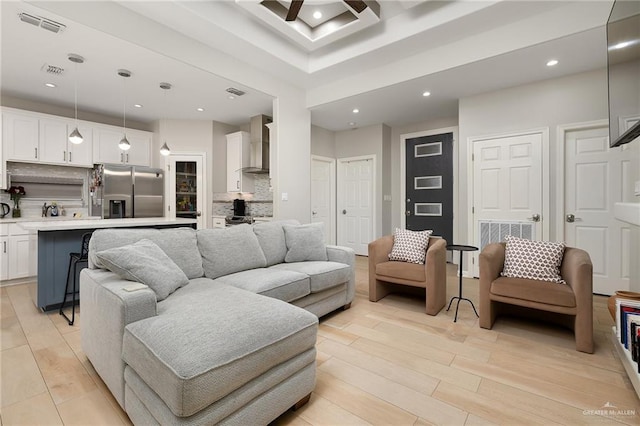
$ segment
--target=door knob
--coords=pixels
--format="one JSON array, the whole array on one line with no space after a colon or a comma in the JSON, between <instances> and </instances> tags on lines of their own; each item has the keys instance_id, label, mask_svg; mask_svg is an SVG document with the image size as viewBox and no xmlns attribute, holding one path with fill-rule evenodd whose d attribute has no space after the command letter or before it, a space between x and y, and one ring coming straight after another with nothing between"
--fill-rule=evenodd
<instances>
[{"instance_id":1,"label":"door knob","mask_svg":"<svg viewBox=\"0 0 640 426\"><path fill-rule=\"evenodd\" d=\"M197 211L196 214L197 217L200 217L201 215L201 211Z\"/></svg>"},{"instance_id":2,"label":"door knob","mask_svg":"<svg viewBox=\"0 0 640 426\"><path fill-rule=\"evenodd\" d=\"M347 213L346 209L343 209L342 212L342 214L346 214Z\"/></svg>"},{"instance_id":3,"label":"door knob","mask_svg":"<svg viewBox=\"0 0 640 426\"><path fill-rule=\"evenodd\" d=\"M575 222L576 219L574 214L567 214L566 217L566 222L571 223Z\"/></svg>"},{"instance_id":4,"label":"door knob","mask_svg":"<svg viewBox=\"0 0 640 426\"><path fill-rule=\"evenodd\" d=\"M540 214L533 214L532 217L527 218L528 220L532 220L534 222L539 222L541 218Z\"/></svg>"},{"instance_id":5,"label":"door knob","mask_svg":"<svg viewBox=\"0 0 640 426\"><path fill-rule=\"evenodd\" d=\"M312 215L317 215L317 211L312 211Z\"/></svg>"},{"instance_id":6,"label":"door knob","mask_svg":"<svg viewBox=\"0 0 640 426\"><path fill-rule=\"evenodd\" d=\"M410 210L406 210L405 214L407 215L405 216L410 216L411 215L411 211Z\"/></svg>"}]
</instances>

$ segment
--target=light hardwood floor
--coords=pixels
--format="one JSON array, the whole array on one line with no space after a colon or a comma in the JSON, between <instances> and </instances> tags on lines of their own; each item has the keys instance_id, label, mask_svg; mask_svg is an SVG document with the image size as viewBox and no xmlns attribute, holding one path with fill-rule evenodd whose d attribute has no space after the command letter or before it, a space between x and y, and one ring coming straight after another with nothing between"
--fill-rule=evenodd
<instances>
[{"instance_id":1,"label":"light hardwood floor","mask_svg":"<svg viewBox=\"0 0 640 426\"><path fill-rule=\"evenodd\" d=\"M606 307L606 298L594 296L596 353L591 355L575 352L573 335L568 331L512 318L499 318L493 330L481 330L470 306L462 302L457 324L453 322L454 309L432 317L424 314L424 299L393 294L375 304L368 301L367 259L360 256L357 260L357 294L351 309L332 314L322 319L319 327L316 388L309 403L296 412L288 412L276 421L275 425L335 425L358 424L414 425L537 424L640 424L640 403L627 378L609 340L612 322ZM82 352L80 342L80 318L72 328L56 313L37 312L28 294L28 285L0 288L1 338L1 425L66 425L131 424ZM464 295L478 303L478 280L464 279ZM456 265L448 265L448 298L457 294ZM602 416L606 406L614 405L621 415Z\"/></svg>"}]
</instances>

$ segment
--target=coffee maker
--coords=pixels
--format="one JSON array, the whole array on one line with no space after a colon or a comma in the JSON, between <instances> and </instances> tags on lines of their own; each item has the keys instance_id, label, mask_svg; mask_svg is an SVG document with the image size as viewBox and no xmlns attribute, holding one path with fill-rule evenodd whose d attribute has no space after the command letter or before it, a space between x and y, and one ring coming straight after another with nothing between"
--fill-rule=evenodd
<instances>
[{"instance_id":1,"label":"coffee maker","mask_svg":"<svg viewBox=\"0 0 640 426\"><path fill-rule=\"evenodd\" d=\"M233 202L233 216L236 217L242 217L246 216L246 204L245 200L241 199L234 199Z\"/></svg>"}]
</instances>

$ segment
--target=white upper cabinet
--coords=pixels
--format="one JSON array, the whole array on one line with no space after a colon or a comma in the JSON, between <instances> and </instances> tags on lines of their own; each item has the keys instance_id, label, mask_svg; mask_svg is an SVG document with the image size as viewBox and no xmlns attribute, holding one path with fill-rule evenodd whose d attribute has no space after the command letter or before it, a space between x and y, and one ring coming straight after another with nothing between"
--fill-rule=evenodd
<instances>
[{"instance_id":1,"label":"white upper cabinet","mask_svg":"<svg viewBox=\"0 0 640 426\"><path fill-rule=\"evenodd\" d=\"M134 165L150 166L151 162L151 157L150 152L151 148L152 134L148 132L133 130L127 130L127 137L131 146L128 151L121 150L118 145L123 136L122 129L110 128L94 128L94 153L93 157L94 163L118 163Z\"/></svg>"},{"instance_id":2,"label":"white upper cabinet","mask_svg":"<svg viewBox=\"0 0 640 426\"><path fill-rule=\"evenodd\" d=\"M75 127L72 120L33 113L7 112L6 110L3 114L3 143L6 147L6 156L5 161L24 161L86 167L92 167L92 130L89 126L82 124L78 127L84 138L83 144L75 145L68 141L68 136Z\"/></svg>"},{"instance_id":3,"label":"white upper cabinet","mask_svg":"<svg viewBox=\"0 0 640 426\"><path fill-rule=\"evenodd\" d=\"M37 161L39 158L39 125L37 116L3 112L3 144L6 156L5 161L10 160Z\"/></svg>"},{"instance_id":4,"label":"white upper cabinet","mask_svg":"<svg viewBox=\"0 0 640 426\"><path fill-rule=\"evenodd\" d=\"M242 169L250 166L250 162L251 146L249 133L241 131L226 135L227 139L227 192L254 192L254 179L252 175L243 173Z\"/></svg>"}]
</instances>

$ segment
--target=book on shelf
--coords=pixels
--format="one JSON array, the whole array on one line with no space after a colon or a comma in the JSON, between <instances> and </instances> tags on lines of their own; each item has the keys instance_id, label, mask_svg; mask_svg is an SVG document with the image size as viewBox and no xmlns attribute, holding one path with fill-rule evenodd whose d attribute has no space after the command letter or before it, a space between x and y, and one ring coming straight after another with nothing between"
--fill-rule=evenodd
<instances>
[{"instance_id":1,"label":"book on shelf","mask_svg":"<svg viewBox=\"0 0 640 426\"><path fill-rule=\"evenodd\" d=\"M633 312L628 312L626 316L626 337L625 348L633 353L632 346L635 342L637 337L637 327L640 326L640 312L637 313Z\"/></svg>"},{"instance_id":2,"label":"book on shelf","mask_svg":"<svg viewBox=\"0 0 640 426\"><path fill-rule=\"evenodd\" d=\"M632 337L635 338L636 334L634 329L632 335L632 324L640 324L640 301L638 301L627 299L618 299L616 302L617 307L616 312L616 336L625 349L630 351L633 349L631 345L632 341ZM640 328L637 325L636 328Z\"/></svg>"},{"instance_id":3,"label":"book on shelf","mask_svg":"<svg viewBox=\"0 0 640 426\"><path fill-rule=\"evenodd\" d=\"M636 308L640 309L640 300L636 300L619 298L616 301L616 335L619 341L621 338L622 333L621 320L621 307L627 307Z\"/></svg>"}]
</instances>

